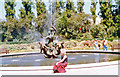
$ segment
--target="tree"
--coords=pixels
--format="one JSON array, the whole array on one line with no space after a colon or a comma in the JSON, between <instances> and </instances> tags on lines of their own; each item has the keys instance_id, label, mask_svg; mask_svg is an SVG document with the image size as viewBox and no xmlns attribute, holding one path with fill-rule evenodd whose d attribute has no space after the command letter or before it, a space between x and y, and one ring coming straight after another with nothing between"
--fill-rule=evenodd
<instances>
[{"instance_id":1,"label":"tree","mask_svg":"<svg viewBox=\"0 0 120 77\"><path fill-rule=\"evenodd\" d=\"M33 13L31 9L32 9L32 5L33 5L32 1L26 0L22 0L22 5L23 3L24 8L20 7L22 8L18 11L20 11L20 16L21 18L25 18L27 15L30 19L34 17Z\"/></svg>"},{"instance_id":2,"label":"tree","mask_svg":"<svg viewBox=\"0 0 120 77\"><path fill-rule=\"evenodd\" d=\"M46 8L44 7L46 7L44 2L40 0L36 0L36 5L37 9L36 7L37 13L37 18L34 19L36 19L35 23L36 21L36 27L35 27L37 31L38 31L42 34L44 30L44 27L46 19Z\"/></svg>"},{"instance_id":3,"label":"tree","mask_svg":"<svg viewBox=\"0 0 120 77\"><path fill-rule=\"evenodd\" d=\"M100 15L103 19L103 21L101 22L105 27L105 29L107 32L108 37L110 37L114 34L115 28L115 24L113 20L113 17L111 9L112 7L111 1L107 1L109 2L100 2ZM112 30L111 31L111 29L112 29Z\"/></svg>"},{"instance_id":4,"label":"tree","mask_svg":"<svg viewBox=\"0 0 120 77\"><path fill-rule=\"evenodd\" d=\"M44 7L46 7L45 3L41 0L36 0L36 5L37 9L36 7L37 12L37 16L41 15L46 13L46 8Z\"/></svg>"},{"instance_id":5,"label":"tree","mask_svg":"<svg viewBox=\"0 0 120 77\"><path fill-rule=\"evenodd\" d=\"M64 3L63 0L58 1L60 0L56 0L55 2L56 12L59 14L63 13L61 11L63 8L64 10L64 5L65 1Z\"/></svg>"},{"instance_id":6,"label":"tree","mask_svg":"<svg viewBox=\"0 0 120 77\"><path fill-rule=\"evenodd\" d=\"M75 8L73 3L72 0L67 0L66 3L65 9L61 16L55 20L57 20L58 29L58 33L59 33L64 36L64 37L68 39L71 38L72 32L70 31L70 27L73 26L70 21L69 21L72 16L72 14L73 16L75 12ZM62 6L61 6L62 9L64 7ZM60 6L58 7L60 8Z\"/></svg>"},{"instance_id":7,"label":"tree","mask_svg":"<svg viewBox=\"0 0 120 77\"><path fill-rule=\"evenodd\" d=\"M95 24L91 26L91 35L95 38L106 38L107 37L106 34L105 27L104 26L100 24L96 25Z\"/></svg>"},{"instance_id":8,"label":"tree","mask_svg":"<svg viewBox=\"0 0 120 77\"><path fill-rule=\"evenodd\" d=\"M19 14L20 20L20 24L22 29L24 26L25 30L28 30L33 28L32 22L32 18L33 20L34 15L31 9L32 9L32 5L33 5L32 1L26 0L22 0L22 5L23 3L24 8L20 7L22 8L18 11L20 11L20 16Z\"/></svg>"},{"instance_id":9,"label":"tree","mask_svg":"<svg viewBox=\"0 0 120 77\"><path fill-rule=\"evenodd\" d=\"M78 6L77 9L79 13L82 13L83 11L84 1L82 0L78 0L77 5Z\"/></svg>"},{"instance_id":10,"label":"tree","mask_svg":"<svg viewBox=\"0 0 120 77\"><path fill-rule=\"evenodd\" d=\"M79 13L75 12L75 8L73 2L71 0L67 0L66 5L66 9L59 18L57 18L58 31L58 35L59 34L68 39L72 39L70 38L74 39L79 38L82 36L82 33L86 33L87 32L91 30L89 30L90 26L89 18L90 18L89 14L85 14L84 12Z\"/></svg>"},{"instance_id":11,"label":"tree","mask_svg":"<svg viewBox=\"0 0 120 77\"><path fill-rule=\"evenodd\" d=\"M96 16L97 17L95 13L96 9L97 2L94 1L96 0L92 0L91 5L91 6L90 10L92 14L92 18L95 25L96 20Z\"/></svg>"},{"instance_id":12,"label":"tree","mask_svg":"<svg viewBox=\"0 0 120 77\"><path fill-rule=\"evenodd\" d=\"M7 41L5 42L9 41L13 41L13 39L16 39L18 35L19 35L18 30L19 29L17 25L18 24L18 20L16 20L16 18L10 20L9 18L6 18L7 22L6 21L2 21L1 25L2 27L3 34L2 35L2 42Z\"/></svg>"},{"instance_id":13,"label":"tree","mask_svg":"<svg viewBox=\"0 0 120 77\"><path fill-rule=\"evenodd\" d=\"M32 29L34 28L32 22L33 24L33 19L34 15L31 9L32 9L33 5L32 7L33 4L32 1L26 0L22 0L23 7L22 7L19 9L20 13L19 15L19 19L17 19L13 22L16 22L17 20L16 27L15 28L18 33L14 33L17 34L16 38L14 39L17 39L19 41L28 41L24 39L24 37L27 33L28 35L28 33L30 30L34 30Z\"/></svg>"},{"instance_id":14,"label":"tree","mask_svg":"<svg viewBox=\"0 0 120 77\"><path fill-rule=\"evenodd\" d=\"M82 14L76 13L74 13L69 19L66 15L65 13L64 16L60 17L57 22L58 28L58 33L65 36L65 38L71 39L70 38L76 39L74 38L79 38L83 35L81 34L84 33L88 32L90 28L90 24L88 19L91 17L87 14L81 13ZM79 30L81 27L81 31Z\"/></svg>"},{"instance_id":15,"label":"tree","mask_svg":"<svg viewBox=\"0 0 120 77\"><path fill-rule=\"evenodd\" d=\"M15 5L16 7L15 0L5 0L5 7L6 13L5 18L6 16L6 21L4 21L1 23L2 31L3 31L2 36L2 42L5 41L13 41L11 40L17 37L17 29L15 28L16 26L16 22L17 20L15 18L15 7L14 9Z\"/></svg>"},{"instance_id":16,"label":"tree","mask_svg":"<svg viewBox=\"0 0 120 77\"><path fill-rule=\"evenodd\" d=\"M117 30L116 28L117 32L116 32L118 36L119 38L120 36L120 15L118 15L115 17L116 21L116 26Z\"/></svg>"},{"instance_id":17,"label":"tree","mask_svg":"<svg viewBox=\"0 0 120 77\"><path fill-rule=\"evenodd\" d=\"M68 19L69 18L73 15L71 14L75 12L75 9L74 4L72 0L67 0L66 3L66 11Z\"/></svg>"},{"instance_id":18,"label":"tree","mask_svg":"<svg viewBox=\"0 0 120 77\"><path fill-rule=\"evenodd\" d=\"M15 0L5 0L5 7L6 13L5 17L9 18L10 19L15 17L15 7L14 9L15 5L16 7Z\"/></svg>"},{"instance_id":19,"label":"tree","mask_svg":"<svg viewBox=\"0 0 120 77\"><path fill-rule=\"evenodd\" d=\"M112 10L113 8L112 12L113 20L115 24L115 31L113 35L113 36L117 37L116 36L120 37L119 33L120 35L120 1L119 0L115 0L116 2L116 4L112 5Z\"/></svg>"}]
</instances>

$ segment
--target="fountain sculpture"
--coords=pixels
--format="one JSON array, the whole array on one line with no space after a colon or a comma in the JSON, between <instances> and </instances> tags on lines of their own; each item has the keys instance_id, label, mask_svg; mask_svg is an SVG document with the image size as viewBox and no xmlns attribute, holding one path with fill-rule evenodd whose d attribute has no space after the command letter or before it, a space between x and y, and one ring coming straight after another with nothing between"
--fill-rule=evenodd
<instances>
[{"instance_id":1,"label":"fountain sculpture","mask_svg":"<svg viewBox=\"0 0 120 77\"><path fill-rule=\"evenodd\" d=\"M54 39L56 39L56 35L55 37L56 32L56 28L53 26L51 26L50 29L50 31L48 31L48 36L45 38L46 42L47 43L43 44L40 42L39 41L40 49L40 53L46 54L45 55L46 58L52 58L50 57L54 58L57 58L60 53L60 49L65 47L63 46L64 42L58 44L58 42L55 42Z\"/></svg>"}]
</instances>

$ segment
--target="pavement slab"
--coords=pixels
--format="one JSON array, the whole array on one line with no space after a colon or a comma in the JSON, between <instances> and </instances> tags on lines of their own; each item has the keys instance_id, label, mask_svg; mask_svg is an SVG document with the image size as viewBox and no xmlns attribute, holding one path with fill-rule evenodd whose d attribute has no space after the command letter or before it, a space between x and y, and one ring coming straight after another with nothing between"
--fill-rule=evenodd
<instances>
[{"instance_id":1,"label":"pavement slab","mask_svg":"<svg viewBox=\"0 0 120 77\"><path fill-rule=\"evenodd\" d=\"M118 75L118 65L119 65L118 61L110 61L112 62L107 62L95 63L85 64L73 65L69 65L66 67L66 71L68 72L64 73L53 73L52 68L54 67L52 66L44 66L28 67L1 67L0 70L1 70L0 73L3 75Z\"/></svg>"}]
</instances>

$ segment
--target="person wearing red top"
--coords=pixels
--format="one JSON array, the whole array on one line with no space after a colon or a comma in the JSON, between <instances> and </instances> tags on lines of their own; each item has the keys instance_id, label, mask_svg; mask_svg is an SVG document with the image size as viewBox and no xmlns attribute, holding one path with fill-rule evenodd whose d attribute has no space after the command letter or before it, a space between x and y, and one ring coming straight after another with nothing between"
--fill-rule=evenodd
<instances>
[{"instance_id":1,"label":"person wearing red top","mask_svg":"<svg viewBox=\"0 0 120 77\"><path fill-rule=\"evenodd\" d=\"M58 62L56 62L53 68L53 72L56 73L65 73L66 72L65 68L67 65L68 60L67 59L66 50L65 49L61 49L61 60Z\"/></svg>"}]
</instances>

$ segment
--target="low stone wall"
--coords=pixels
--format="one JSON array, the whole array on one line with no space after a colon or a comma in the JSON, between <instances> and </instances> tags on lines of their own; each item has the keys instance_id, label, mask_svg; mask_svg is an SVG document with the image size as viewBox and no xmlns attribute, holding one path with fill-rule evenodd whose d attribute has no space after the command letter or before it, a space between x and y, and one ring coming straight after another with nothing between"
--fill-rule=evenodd
<instances>
[{"instance_id":1,"label":"low stone wall","mask_svg":"<svg viewBox=\"0 0 120 77\"><path fill-rule=\"evenodd\" d=\"M8 54L9 52L10 51L5 48L0 48L0 54L3 53L4 53Z\"/></svg>"},{"instance_id":2,"label":"low stone wall","mask_svg":"<svg viewBox=\"0 0 120 77\"><path fill-rule=\"evenodd\" d=\"M76 41L72 40L70 41L65 41L65 42L64 46L68 49L72 49L70 48L75 49L79 49L84 50L89 49L91 49L89 50L94 49L94 40L88 41L90 40L82 41ZM118 44L118 40L113 40L113 42L109 41L108 42L108 49L115 48L119 48L120 46L119 47L120 44ZM103 41L98 40L99 49L103 49L103 44L102 46Z\"/></svg>"},{"instance_id":3,"label":"low stone wall","mask_svg":"<svg viewBox=\"0 0 120 77\"><path fill-rule=\"evenodd\" d=\"M18 52L33 51L37 51L35 50L39 51L39 47L40 47L38 43L39 42L32 42L34 43L24 44L2 44L1 43L0 48L2 48L4 49L0 51L2 51L5 52L3 51L9 50L9 52ZM73 50L93 50L94 48L94 40L88 41L90 40L82 41L71 40L69 41L64 41L64 45L66 49ZM110 49L113 47L111 46L115 46L112 48L115 48L120 47L119 45L120 45L119 43L118 45L118 40L114 40L111 42L112 41L108 41L108 49ZM102 43L103 41L98 40L98 45L99 43L100 47L99 49L103 49ZM60 42L62 42L61 40Z\"/></svg>"}]
</instances>

